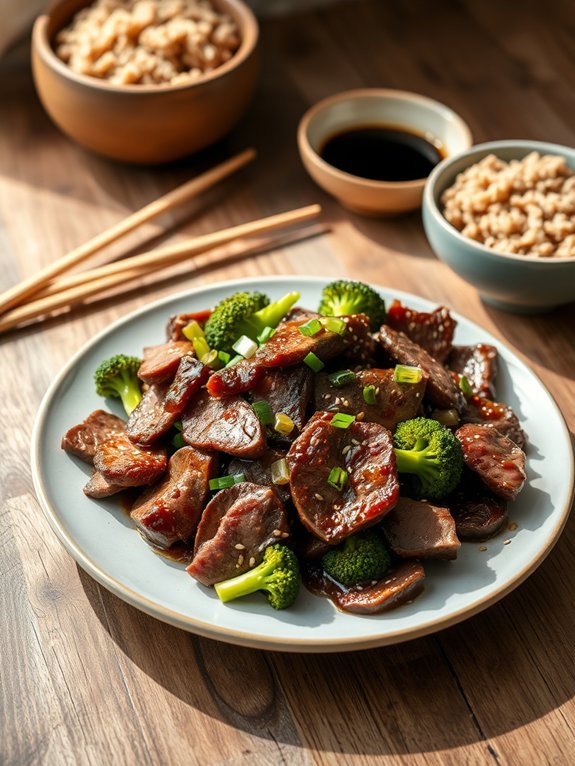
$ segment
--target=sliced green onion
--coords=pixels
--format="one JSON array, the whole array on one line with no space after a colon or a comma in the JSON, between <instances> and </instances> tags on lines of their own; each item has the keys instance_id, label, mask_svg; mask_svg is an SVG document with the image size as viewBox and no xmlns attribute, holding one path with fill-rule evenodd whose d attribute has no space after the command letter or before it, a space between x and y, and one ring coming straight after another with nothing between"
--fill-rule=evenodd
<instances>
[{"instance_id":1,"label":"sliced green onion","mask_svg":"<svg viewBox=\"0 0 575 766\"><path fill-rule=\"evenodd\" d=\"M200 360L205 356L209 354L210 350L208 343L204 337L193 337L192 341L195 352L197 356Z\"/></svg>"},{"instance_id":2,"label":"sliced green onion","mask_svg":"<svg viewBox=\"0 0 575 766\"><path fill-rule=\"evenodd\" d=\"M316 335L322 328L322 324L319 319L313 318L308 321L300 326L299 330L302 335L310 337Z\"/></svg>"},{"instance_id":3,"label":"sliced green onion","mask_svg":"<svg viewBox=\"0 0 575 766\"><path fill-rule=\"evenodd\" d=\"M254 356L258 348L258 344L246 335L243 335L233 344L232 349L238 354L248 359Z\"/></svg>"},{"instance_id":4,"label":"sliced green onion","mask_svg":"<svg viewBox=\"0 0 575 766\"><path fill-rule=\"evenodd\" d=\"M344 413L336 413L332 418L330 422L331 425L339 428L346 429L356 420L356 416Z\"/></svg>"},{"instance_id":5,"label":"sliced green onion","mask_svg":"<svg viewBox=\"0 0 575 766\"><path fill-rule=\"evenodd\" d=\"M171 441L173 447L177 449L179 449L185 446L185 442L184 442L182 434L178 431L173 437Z\"/></svg>"},{"instance_id":6,"label":"sliced green onion","mask_svg":"<svg viewBox=\"0 0 575 766\"><path fill-rule=\"evenodd\" d=\"M331 384L336 387L340 387L353 382L356 380L356 375L352 370L346 369L347 370L342 370L329 374L328 378Z\"/></svg>"},{"instance_id":7,"label":"sliced green onion","mask_svg":"<svg viewBox=\"0 0 575 766\"><path fill-rule=\"evenodd\" d=\"M342 335L345 333L347 326L345 321L337 317L322 317L320 321L326 330Z\"/></svg>"},{"instance_id":8,"label":"sliced green onion","mask_svg":"<svg viewBox=\"0 0 575 766\"><path fill-rule=\"evenodd\" d=\"M214 348L207 353L203 355L200 360L205 366L209 367L214 370L220 369L223 365L223 363L219 356L218 352Z\"/></svg>"},{"instance_id":9,"label":"sliced green onion","mask_svg":"<svg viewBox=\"0 0 575 766\"><path fill-rule=\"evenodd\" d=\"M465 396L466 398L470 398L474 393L472 388L466 376L462 375L459 382L459 387Z\"/></svg>"},{"instance_id":10,"label":"sliced green onion","mask_svg":"<svg viewBox=\"0 0 575 766\"><path fill-rule=\"evenodd\" d=\"M441 424L448 427L458 426L460 421L459 414L456 409L446 409L444 410L435 410L431 413L430 418L437 421Z\"/></svg>"},{"instance_id":11,"label":"sliced green onion","mask_svg":"<svg viewBox=\"0 0 575 766\"><path fill-rule=\"evenodd\" d=\"M227 365L229 362L231 357L230 354L224 351L218 351L218 357L222 363L223 365Z\"/></svg>"},{"instance_id":12,"label":"sliced green onion","mask_svg":"<svg viewBox=\"0 0 575 766\"><path fill-rule=\"evenodd\" d=\"M276 461L271 464L271 474L272 482L277 485L284 485L290 482L290 473L287 461L284 457Z\"/></svg>"},{"instance_id":13,"label":"sliced green onion","mask_svg":"<svg viewBox=\"0 0 575 766\"><path fill-rule=\"evenodd\" d=\"M209 486L210 490L218 490L228 488L245 481L245 477L244 473L240 473L232 475L224 476L211 479L209 482Z\"/></svg>"},{"instance_id":14,"label":"sliced green onion","mask_svg":"<svg viewBox=\"0 0 575 766\"><path fill-rule=\"evenodd\" d=\"M293 430L295 426L294 422L289 416L284 413L277 413L275 417L274 430L279 433L286 435L289 435Z\"/></svg>"},{"instance_id":15,"label":"sliced green onion","mask_svg":"<svg viewBox=\"0 0 575 766\"><path fill-rule=\"evenodd\" d=\"M275 328L267 325L264 329L257 337L258 343L262 344L266 343L276 332Z\"/></svg>"},{"instance_id":16,"label":"sliced green onion","mask_svg":"<svg viewBox=\"0 0 575 766\"><path fill-rule=\"evenodd\" d=\"M334 467L330 472L327 481L328 484L336 489L336 490L341 491L343 490L347 482L348 478L348 473L343 469L339 467Z\"/></svg>"},{"instance_id":17,"label":"sliced green onion","mask_svg":"<svg viewBox=\"0 0 575 766\"><path fill-rule=\"evenodd\" d=\"M241 354L237 354L233 357L232 357L226 365L226 367L230 367L236 364L244 359L244 358Z\"/></svg>"},{"instance_id":18,"label":"sliced green onion","mask_svg":"<svg viewBox=\"0 0 575 766\"><path fill-rule=\"evenodd\" d=\"M257 401L252 404L252 408L257 415L262 425L266 425L270 424L274 422L274 415L270 406L268 402L261 400L262 401Z\"/></svg>"},{"instance_id":19,"label":"sliced green onion","mask_svg":"<svg viewBox=\"0 0 575 766\"><path fill-rule=\"evenodd\" d=\"M193 342L194 338L200 338L205 339L204 331L200 325L196 320L191 320L182 330L183 335L189 340Z\"/></svg>"},{"instance_id":20,"label":"sliced green onion","mask_svg":"<svg viewBox=\"0 0 575 766\"><path fill-rule=\"evenodd\" d=\"M306 365L311 368L314 372L318 372L322 370L325 365L314 352L309 352L303 360Z\"/></svg>"},{"instance_id":21,"label":"sliced green onion","mask_svg":"<svg viewBox=\"0 0 575 766\"><path fill-rule=\"evenodd\" d=\"M371 405L376 405L376 389L375 385L368 385L363 387L363 398L366 404Z\"/></svg>"},{"instance_id":22,"label":"sliced green onion","mask_svg":"<svg viewBox=\"0 0 575 766\"><path fill-rule=\"evenodd\" d=\"M182 432L183 428L183 425L181 421L177 421L174 423L174 427L177 431Z\"/></svg>"},{"instance_id":23,"label":"sliced green onion","mask_svg":"<svg viewBox=\"0 0 575 766\"><path fill-rule=\"evenodd\" d=\"M398 383L415 384L419 383L423 378L423 371L420 367L414 366L409 366L399 364L395 366L393 380Z\"/></svg>"}]
</instances>

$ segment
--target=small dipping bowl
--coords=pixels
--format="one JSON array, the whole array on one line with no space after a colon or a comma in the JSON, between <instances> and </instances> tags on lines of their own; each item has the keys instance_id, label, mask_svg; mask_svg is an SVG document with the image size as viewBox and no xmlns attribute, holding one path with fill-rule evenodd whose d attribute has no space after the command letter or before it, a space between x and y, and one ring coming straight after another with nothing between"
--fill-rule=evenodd
<instances>
[{"instance_id":1,"label":"small dipping bowl","mask_svg":"<svg viewBox=\"0 0 575 766\"><path fill-rule=\"evenodd\" d=\"M338 169L324 160L320 154L329 138L356 128L388 128L418 135L437 147L442 155L447 158L466 150L472 145L471 132L466 123L448 107L432 99L410 92L388 89L360 89L341 93L321 101L308 110L301 120L298 129L298 146L304 166L316 183L353 212L373 216L396 215L420 208L426 178L406 181L383 181L364 178Z\"/></svg>"},{"instance_id":2,"label":"small dipping bowl","mask_svg":"<svg viewBox=\"0 0 575 766\"><path fill-rule=\"evenodd\" d=\"M558 306L575 301L575 257L542 257L501 253L463 235L447 221L442 212L441 199L443 192L454 183L456 176L491 153L506 161L521 159L532 152L564 156L569 167L575 170L575 149L550 143L520 140L501 140L477 145L457 157L444 160L431 172L425 188L422 214L425 232L435 254L463 279L475 287L484 301L499 308L513 313L530 314L546 312Z\"/></svg>"}]
</instances>

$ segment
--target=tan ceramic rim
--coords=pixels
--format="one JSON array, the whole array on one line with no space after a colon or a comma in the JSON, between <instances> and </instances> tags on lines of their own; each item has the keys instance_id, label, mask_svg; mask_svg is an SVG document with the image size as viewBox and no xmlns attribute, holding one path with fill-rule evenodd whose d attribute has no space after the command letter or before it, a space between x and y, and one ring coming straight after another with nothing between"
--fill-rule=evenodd
<instances>
[{"instance_id":1,"label":"tan ceramic rim","mask_svg":"<svg viewBox=\"0 0 575 766\"><path fill-rule=\"evenodd\" d=\"M108 91L125 94L146 94L164 92L175 92L199 87L232 72L249 58L254 51L258 42L259 30L257 19L249 7L239 0L215 0L215 6L227 6L222 10L234 9L234 17L240 28L241 36L240 47L230 59L212 72L205 74L197 81L175 85L166 84L150 85L116 85L94 77L77 73L60 60L52 48L48 34L48 28L53 12L63 4L63 0L56 0L44 14L38 17L34 25L32 36L32 43L46 65L58 72L62 76L79 84L99 90ZM92 0L86 0L85 6L89 5Z\"/></svg>"},{"instance_id":2,"label":"tan ceramic rim","mask_svg":"<svg viewBox=\"0 0 575 766\"><path fill-rule=\"evenodd\" d=\"M499 149L516 148L557 154L565 156L574 152L573 148L562 145L547 142L523 140L501 140L481 143L473 146L464 152L445 158L433 169L428 178L424 190L424 203L442 228L462 244L481 254L485 254L497 259L505 259L531 266L533 264L549 266L575 262L575 256L567 257L542 257L498 252L461 234L455 227L450 224L440 210L435 199L435 190L438 179L450 166L454 162L459 161L463 156L467 156L470 161L466 168L483 158L476 157L477 154L495 152Z\"/></svg>"},{"instance_id":3,"label":"tan ceramic rim","mask_svg":"<svg viewBox=\"0 0 575 766\"><path fill-rule=\"evenodd\" d=\"M301 118L298 128L298 143L300 150L308 160L336 179L370 190L416 190L424 187L427 178L405 181L392 182L367 179L339 170L322 159L320 155L314 150L309 141L308 133L310 125L314 118L325 109L337 103L368 97L375 99L395 98L406 101L415 102L435 110L449 113L461 132L468 146L472 147L472 135L469 127L461 117L449 107L438 101L419 94L403 90L376 88L366 88L347 91L325 98L314 105Z\"/></svg>"},{"instance_id":4,"label":"tan ceramic rim","mask_svg":"<svg viewBox=\"0 0 575 766\"><path fill-rule=\"evenodd\" d=\"M52 399L64 378L88 350L106 335L150 310L183 298L193 298L208 289L237 289L239 284L249 281L251 285L272 281L285 282L291 277L260 277L247 280L233 280L214 283L166 297L132 312L103 329L79 349L51 383L40 405L33 428L31 443L31 466L35 491L43 511L51 527L64 546L80 566L104 587L126 602L153 617L174 626L205 637L254 648L288 652L292 651L321 653L358 650L399 643L424 636L454 625L488 608L520 585L543 561L555 545L568 518L575 491L575 471L572 451L570 452L569 475L565 477L569 487L568 500L557 519L547 546L509 582L494 591L481 601L444 617L428 621L422 625L368 637L361 636L344 640L324 637L319 640L270 637L261 638L251 632L226 629L174 611L146 598L103 570L76 542L59 519L57 511L50 503L40 468L40 450L41 436ZM563 428L564 438L570 442L569 431L558 405L538 376L530 370L554 406ZM317 277L298 276L298 281L316 285L323 280ZM522 366L526 366L506 344L499 343ZM404 292L397 290L398 297L409 297ZM454 318L461 319L460 315L453 313Z\"/></svg>"}]
</instances>

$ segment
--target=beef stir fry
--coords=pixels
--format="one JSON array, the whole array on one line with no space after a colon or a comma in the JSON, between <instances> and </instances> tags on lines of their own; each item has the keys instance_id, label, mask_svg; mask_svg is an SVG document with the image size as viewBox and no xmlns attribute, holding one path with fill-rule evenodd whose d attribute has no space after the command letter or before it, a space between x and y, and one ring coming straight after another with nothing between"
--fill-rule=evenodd
<instances>
[{"instance_id":1,"label":"beef stir fry","mask_svg":"<svg viewBox=\"0 0 575 766\"><path fill-rule=\"evenodd\" d=\"M223 603L260 590L275 610L293 605L302 581L315 594L328 596L339 609L360 614L376 614L412 600L423 591L426 559L455 560L463 542L485 540L499 532L507 521L507 503L515 501L525 482L525 436L516 416L507 405L494 401L498 351L491 345L453 346L456 323L446 307L421 313L394 300L388 311L380 294L360 282L337 281L324 288L318 311L295 306L299 296L295 291L272 303L261 293L235 293L210 310L170 317L164 344L144 348L142 359L121 354L103 361L94 374L99 395L122 399L127 421L98 409L64 435L62 449L95 467L84 493L98 499L126 491L136 496L131 509L132 521L147 543L161 550L184 545L191 555L186 572L205 587L214 587Z\"/></svg>"}]
</instances>

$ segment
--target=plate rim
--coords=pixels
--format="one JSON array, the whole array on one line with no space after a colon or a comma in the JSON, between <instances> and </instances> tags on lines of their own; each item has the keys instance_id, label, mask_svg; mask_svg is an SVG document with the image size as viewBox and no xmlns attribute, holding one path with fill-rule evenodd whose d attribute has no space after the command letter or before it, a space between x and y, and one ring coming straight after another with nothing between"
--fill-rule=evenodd
<instances>
[{"instance_id":1,"label":"plate rim","mask_svg":"<svg viewBox=\"0 0 575 766\"><path fill-rule=\"evenodd\" d=\"M450 627L483 611L506 596L526 580L541 564L556 544L569 517L575 495L575 461L572 447L568 452L569 472L567 501L556 519L545 547L508 582L497 588L479 602L462 607L446 616L428 619L421 625L389 631L384 634L338 638L290 638L271 636L262 637L249 632L218 626L200 619L184 615L147 598L101 568L75 541L59 518L57 510L50 502L40 467L40 450L43 427L50 412L50 406L63 380L85 354L103 338L140 316L170 303L199 295L209 290L230 289L267 282L283 283L295 280L317 286L325 284L331 277L293 274L246 277L214 282L180 291L160 298L132 311L105 327L83 344L57 373L43 396L35 418L31 436L30 454L33 483L37 499L52 530L75 562L101 585L125 602L156 619L201 636L237 645L274 651L321 653L359 650L400 643L422 637ZM514 350L476 322L456 312L450 312L457 321L463 320L484 332L496 341L499 348L504 349L516 363L533 377L547 397L557 416L568 444L572 444L570 432L562 412L554 397L537 374L520 358ZM397 298L409 301L412 297L434 306L434 300L398 289L369 282L375 289L393 293Z\"/></svg>"}]
</instances>

